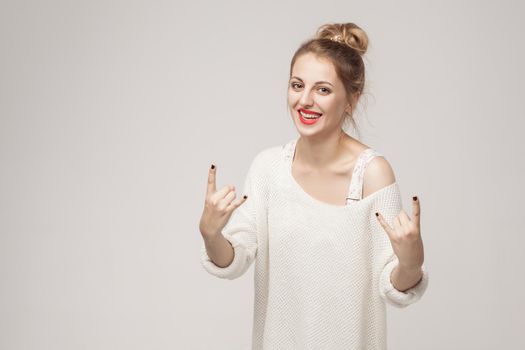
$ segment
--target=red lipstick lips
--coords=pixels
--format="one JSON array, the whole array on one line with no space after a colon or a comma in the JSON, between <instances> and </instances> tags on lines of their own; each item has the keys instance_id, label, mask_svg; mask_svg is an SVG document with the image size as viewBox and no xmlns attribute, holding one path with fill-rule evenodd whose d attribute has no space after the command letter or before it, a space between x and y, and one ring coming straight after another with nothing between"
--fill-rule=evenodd
<instances>
[{"instance_id":1,"label":"red lipstick lips","mask_svg":"<svg viewBox=\"0 0 525 350\"><path fill-rule=\"evenodd\" d=\"M320 113L300 108L297 113L301 122L306 125L311 125L316 123L320 118L322 114ZM317 116L314 118L306 118L302 113L306 114L308 116Z\"/></svg>"},{"instance_id":2,"label":"red lipstick lips","mask_svg":"<svg viewBox=\"0 0 525 350\"><path fill-rule=\"evenodd\" d=\"M300 108L299 111L301 111L307 114L313 114L321 116L320 115L322 114L314 111L313 111L302 108Z\"/></svg>"}]
</instances>

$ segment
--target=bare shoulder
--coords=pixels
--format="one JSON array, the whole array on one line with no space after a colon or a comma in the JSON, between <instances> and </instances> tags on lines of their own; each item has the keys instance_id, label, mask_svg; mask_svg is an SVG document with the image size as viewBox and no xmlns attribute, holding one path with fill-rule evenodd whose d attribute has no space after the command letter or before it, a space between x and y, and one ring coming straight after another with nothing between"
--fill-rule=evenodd
<instances>
[{"instance_id":1,"label":"bare shoulder","mask_svg":"<svg viewBox=\"0 0 525 350\"><path fill-rule=\"evenodd\" d=\"M365 169L363 177L363 192L362 196L363 198L395 182L396 180L394 172L389 162L382 156L376 156L368 163Z\"/></svg>"}]
</instances>

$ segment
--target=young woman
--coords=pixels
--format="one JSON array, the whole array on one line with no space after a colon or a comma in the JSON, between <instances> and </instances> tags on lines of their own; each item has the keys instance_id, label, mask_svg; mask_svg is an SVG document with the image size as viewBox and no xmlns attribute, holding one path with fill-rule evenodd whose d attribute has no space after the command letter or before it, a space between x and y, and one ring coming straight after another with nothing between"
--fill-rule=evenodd
<instances>
[{"instance_id":1,"label":"young woman","mask_svg":"<svg viewBox=\"0 0 525 350\"><path fill-rule=\"evenodd\" d=\"M423 266L424 254L420 226L420 200L414 195L411 219L402 208L400 190L389 162L378 152L342 131L345 123L355 124L353 112L364 88L365 74L362 56L367 50L368 40L366 33L354 23L321 25L314 38L302 44L292 58L288 91L288 104L291 117L300 136L281 145L268 148L258 153L251 164L244 185L244 196L238 199L233 185L216 190L216 167L212 164L209 174L205 204L199 228L204 240L202 248L202 264L209 273L221 278L234 279L240 277L255 260L255 297L252 341L254 349L386 349L386 303L402 308L419 300L428 286L428 274Z\"/></svg>"}]
</instances>

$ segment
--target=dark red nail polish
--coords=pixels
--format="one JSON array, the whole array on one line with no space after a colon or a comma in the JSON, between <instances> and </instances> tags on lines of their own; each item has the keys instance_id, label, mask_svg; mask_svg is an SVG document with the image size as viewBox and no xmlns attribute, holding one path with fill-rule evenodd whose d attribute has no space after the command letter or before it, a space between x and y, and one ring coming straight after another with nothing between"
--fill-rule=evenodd
<instances>
[{"instance_id":1,"label":"dark red nail polish","mask_svg":"<svg viewBox=\"0 0 525 350\"><path fill-rule=\"evenodd\" d=\"M417 196L414 196L413 199L415 202L417 200Z\"/></svg>"},{"instance_id":2,"label":"dark red nail polish","mask_svg":"<svg viewBox=\"0 0 525 350\"><path fill-rule=\"evenodd\" d=\"M244 199L248 198L247 197L247 195L244 195Z\"/></svg>"},{"instance_id":3,"label":"dark red nail polish","mask_svg":"<svg viewBox=\"0 0 525 350\"><path fill-rule=\"evenodd\" d=\"M211 166L211 169L214 169L215 167L215 165L213 163Z\"/></svg>"},{"instance_id":4,"label":"dark red nail polish","mask_svg":"<svg viewBox=\"0 0 525 350\"><path fill-rule=\"evenodd\" d=\"M378 216L380 215L376 212L375 215Z\"/></svg>"}]
</instances>

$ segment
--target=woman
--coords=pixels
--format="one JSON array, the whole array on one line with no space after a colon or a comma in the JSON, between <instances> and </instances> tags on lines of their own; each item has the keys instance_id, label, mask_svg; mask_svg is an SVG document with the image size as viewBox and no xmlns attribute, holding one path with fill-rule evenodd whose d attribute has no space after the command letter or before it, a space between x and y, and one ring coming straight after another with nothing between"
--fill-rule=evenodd
<instances>
[{"instance_id":1,"label":"woman","mask_svg":"<svg viewBox=\"0 0 525 350\"><path fill-rule=\"evenodd\" d=\"M249 169L244 186L244 196L238 199L233 185L216 190L216 167L212 165L209 174L205 205L199 227L204 241L202 248L202 264L208 272L220 278L236 279L255 261L255 295L252 349L386 349L386 303L402 308L420 299L428 284L428 275L423 264L423 245L420 233L420 202L413 196L412 219L402 208L400 191L390 164L381 154L345 133L342 128L346 121L354 125L353 112L364 87L365 76L362 55L367 51L368 39L364 31L353 23L323 25L318 29L316 37L302 44L292 58L288 91L288 106L293 121L300 135L281 146L267 148L256 155Z\"/></svg>"}]
</instances>

